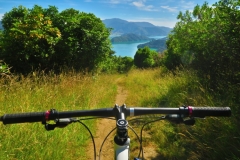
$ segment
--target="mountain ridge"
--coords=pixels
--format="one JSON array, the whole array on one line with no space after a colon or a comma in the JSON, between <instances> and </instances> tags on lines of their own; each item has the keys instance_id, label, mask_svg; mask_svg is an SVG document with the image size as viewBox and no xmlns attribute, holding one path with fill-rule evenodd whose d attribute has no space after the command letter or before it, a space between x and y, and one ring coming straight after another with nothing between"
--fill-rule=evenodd
<instances>
[{"instance_id":1,"label":"mountain ridge","mask_svg":"<svg viewBox=\"0 0 240 160\"><path fill-rule=\"evenodd\" d=\"M156 26L148 22L131 22L117 18L113 18L111 19L106 19L101 21L105 24L105 25L107 28L111 28L113 29L111 34L121 35L124 34L132 33L137 35L146 36L167 36L170 32L172 29L172 28L160 26Z\"/></svg>"}]
</instances>

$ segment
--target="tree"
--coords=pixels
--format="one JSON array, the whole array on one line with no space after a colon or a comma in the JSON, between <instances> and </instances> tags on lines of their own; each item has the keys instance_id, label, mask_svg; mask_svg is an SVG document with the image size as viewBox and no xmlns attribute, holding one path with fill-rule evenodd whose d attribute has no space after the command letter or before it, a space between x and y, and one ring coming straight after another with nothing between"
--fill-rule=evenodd
<instances>
[{"instance_id":1,"label":"tree","mask_svg":"<svg viewBox=\"0 0 240 160\"><path fill-rule=\"evenodd\" d=\"M4 31L0 30L0 56L2 54L3 46L2 42L3 44L2 36L3 38L3 32Z\"/></svg>"},{"instance_id":2,"label":"tree","mask_svg":"<svg viewBox=\"0 0 240 160\"><path fill-rule=\"evenodd\" d=\"M49 67L49 59L51 59L52 55L55 54L54 47L62 36L58 28L54 27L50 18L43 15L43 9L36 5L31 9L27 9L21 5L17 8L13 8L13 10L5 14L2 21L4 28L2 42L3 47L3 51L0 56L6 63L13 67L14 70L18 72L25 72L25 73L37 68L41 69Z\"/></svg>"},{"instance_id":3,"label":"tree","mask_svg":"<svg viewBox=\"0 0 240 160\"><path fill-rule=\"evenodd\" d=\"M167 42L168 52L166 58L166 66L171 69L181 65L195 69L203 80L207 80L210 88L223 88L227 87L226 85L239 83L240 79L239 74L240 63L239 60L240 46L239 48L240 32L240 12L238 8L240 2L235 0L229 1L220 1L212 7L205 2L202 6L196 6L192 13L188 11L184 14L180 12L178 16L179 21L174 28Z\"/></svg>"},{"instance_id":4,"label":"tree","mask_svg":"<svg viewBox=\"0 0 240 160\"><path fill-rule=\"evenodd\" d=\"M118 60L119 58L118 63L118 72L122 73L123 72L128 72L133 66L134 62L132 58L130 57L124 56L126 57L119 57Z\"/></svg>"},{"instance_id":5,"label":"tree","mask_svg":"<svg viewBox=\"0 0 240 160\"><path fill-rule=\"evenodd\" d=\"M60 30L62 34L62 38L57 45L56 48L58 55L55 57L59 63L78 69L82 69L93 70L99 68L102 63L107 59L107 57L111 55L111 44L109 39L110 31L111 30L107 29L100 19L95 16L95 15L82 12L72 9L68 9L61 12L55 20L54 23Z\"/></svg>"},{"instance_id":6,"label":"tree","mask_svg":"<svg viewBox=\"0 0 240 160\"><path fill-rule=\"evenodd\" d=\"M158 58L158 53L155 51L150 50L150 48L149 47L146 47L138 49L134 57L134 63L137 67L141 68L145 68L154 67L155 65L155 60L157 56Z\"/></svg>"},{"instance_id":7,"label":"tree","mask_svg":"<svg viewBox=\"0 0 240 160\"><path fill-rule=\"evenodd\" d=\"M133 62L133 58L125 56L125 57L118 56L114 55L111 55L113 56L109 56L105 61L108 63L102 63L101 66L102 71L108 73L112 73L116 72L121 73L125 73L129 71L130 71L134 64ZM112 52L114 52L113 50Z\"/></svg>"},{"instance_id":8,"label":"tree","mask_svg":"<svg viewBox=\"0 0 240 160\"><path fill-rule=\"evenodd\" d=\"M2 22L4 27L2 42L3 42L3 52L0 53L0 58L4 60L8 65L13 66L14 70L18 72L29 72L36 69L41 69L48 70L55 69L59 70L63 66L72 67L78 70L84 70L93 71L98 69L112 53L111 50L111 45L109 37L111 30L106 28L102 21L93 14L81 12L73 9L67 9L59 13L56 7L51 6L45 9L36 5L32 9L28 9L22 6L13 9L4 15Z\"/></svg>"}]
</instances>

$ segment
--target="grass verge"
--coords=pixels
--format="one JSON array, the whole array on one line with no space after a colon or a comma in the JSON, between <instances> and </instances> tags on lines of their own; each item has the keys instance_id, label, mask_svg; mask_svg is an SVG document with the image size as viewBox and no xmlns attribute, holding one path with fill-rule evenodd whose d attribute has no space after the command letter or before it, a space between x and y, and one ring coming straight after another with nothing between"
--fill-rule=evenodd
<instances>
[{"instance_id":1,"label":"grass verge","mask_svg":"<svg viewBox=\"0 0 240 160\"><path fill-rule=\"evenodd\" d=\"M112 79L107 75L96 76L84 75L72 72L62 73L59 75L51 74L33 73L27 77L17 76L5 79L1 79L0 100L0 114L10 113L33 112L40 112L54 108L60 111L112 107L117 93L116 85L113 81L115 76L111 75ZM75 159L79 157L85 158L85 148L90 139L89 133L80 124L72 124L63 129L58 128L53 131L45 131L44 126L40 123L34 123L30 124L24 124L6 125L0 124L2 129L0 135L0 155L1 159L43 159L45 160L54 158L55 159ZM95 133L95 121L83 121Z\"/></svg>"}]
</instances>

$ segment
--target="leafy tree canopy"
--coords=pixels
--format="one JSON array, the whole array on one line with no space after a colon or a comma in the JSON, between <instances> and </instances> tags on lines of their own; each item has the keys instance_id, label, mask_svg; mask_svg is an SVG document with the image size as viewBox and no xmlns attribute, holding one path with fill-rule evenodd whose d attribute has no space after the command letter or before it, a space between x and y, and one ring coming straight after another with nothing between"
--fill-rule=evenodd
<instances>
[{"instance_id":1,"label":"leafy tree canopy","mask_svg":"<svg viewBox=\"0 0 240 160\"><path fill-rule=\"evenodd\" d=\"M18 72L28 72L37 69L45 69L49 70L54 69L58 69L63 66L72 67L78 70L87 70L91 71L100 67L100 64L104 62L107 57L111 56L111 44L109 38L110 30L106 28L102 21L93 14L81 12L74 9L67 9L59 13L57 8L53 6L49 6L49 8L43 9L42 7L35 5L32 9L28 9L22 6L13 9L4 15L2 22L4 29L1 40L2 48L2 52L0 52L0 59L2 59L8 64L13 67L14 70Z\"/></svg>"},{"instance_id":2,"label":"leafy tree canopy","mask_svg":"<svg viewBox=\"0 0 240 160\"><path fill-rule=\"evenodd\" d=\"M188 11L184 13L180 12L178 16L179 21L174 28L168 39L167 44L168 50L165 57L165 65L171 69L181 65L195 69L203 79L207 80L212 88L215 88L220 85L236 84L240 82L239 72L240 64L239 58L240 48L239 44L240 38L240 9L239 11L240 2L236 0L221 0L210 7L206 1L202 6L197 5L192 12Z\"/></svg>"},{"instance_id":3,"label":"leafy tree canopy","mask_svg":"<svg viewBox=\"0 0 240 160\"><path fill-rule=\"evenodd\" d=\"M154 67L156 64L156 60L158 56L158 53L155 51L149 49L151 48L147 47L142 48L138 49L134 57L134 63L137 67L141 68L145 68Z\"/></svg>"}]
</instances>

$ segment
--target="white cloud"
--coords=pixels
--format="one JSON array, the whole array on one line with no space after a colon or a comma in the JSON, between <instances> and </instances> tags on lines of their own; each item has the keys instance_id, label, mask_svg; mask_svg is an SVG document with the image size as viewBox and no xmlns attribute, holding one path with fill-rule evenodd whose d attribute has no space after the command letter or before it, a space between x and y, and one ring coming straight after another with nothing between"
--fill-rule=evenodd
<instances>
[{"instance_id":1,"label":"white cloud","mask_svg":"<svg viewBox=\"0 0 240 160\"><path fill-rule=\"evenodd\" d=\"M187 1L187 3L185 0L181 0L180 2L181 8L186 9L192 9L197 5L195 3L191 1Z\"/></svg>"},{"instance_id":2,"label":"white cloud","mask_svg":"<svg viewBox=\"0 0 240 160\"><path fill-rule=\"evenodd\" d=\"M168 0L170 1L166 1L166 3L161 3L163 4L159 7L167 11L168 12L176 13L180 11L185 12L187 10L192 11L196 5L196 1L190 0L181 0L177 1L173 0Z\"/></svg>"},{"instance_id":3,"label":"white cloud","mask_svg":"<svg viewBox=\"0 0 240 160\"><path fill-rule=\"evenodd\" d=\"M139 8L145 7L145 6L142 1L136 1L131 3L133 4L133 5Z\"/></svg>"},{"instance_id":4,"label":"white cloud","mask_svg":"<svg viewBox=\"0 0 240 160\"><path fill-rule=\"evenodd\" d=\"M145 5L145 0L138 0L140 1L136 1L132 2L132 5L136 7L140 10L151 11L159 11L152 5Z\"/></svg>"},{"instance_id":5,"label":"white cloud","mask_svg":"<svg viewBox=\"0 0 240 160\"><path fill-rule=\"evenodd\" d=\"M177 7L163 6L160 7L167 10L170 12L178 12L178 11Z\"/></svg>"},{"instance_id":6,"label":"white cloud","mask_svg":"<svg viewBox=\"0 0 240 160\"><path fill-rule=\"evenodd\" d=\"M144 6L146 7L145 10L148 11L159 11L156 9L151 5L147 5L149 6Z\"/></svg>"},{"instance_id":7,"label":"white cloud","mask_svg":"<svg viewBox=\"0 0 240 160\"><path fill-rule=\"evenodd\" d=\"M194 8L197 4L195 2L191 1L188 1L183 0L179 1L179 8L181 8L181 11L184 12L187 10L191 12L192 12Z\"/></svg>"}]
</instances>

